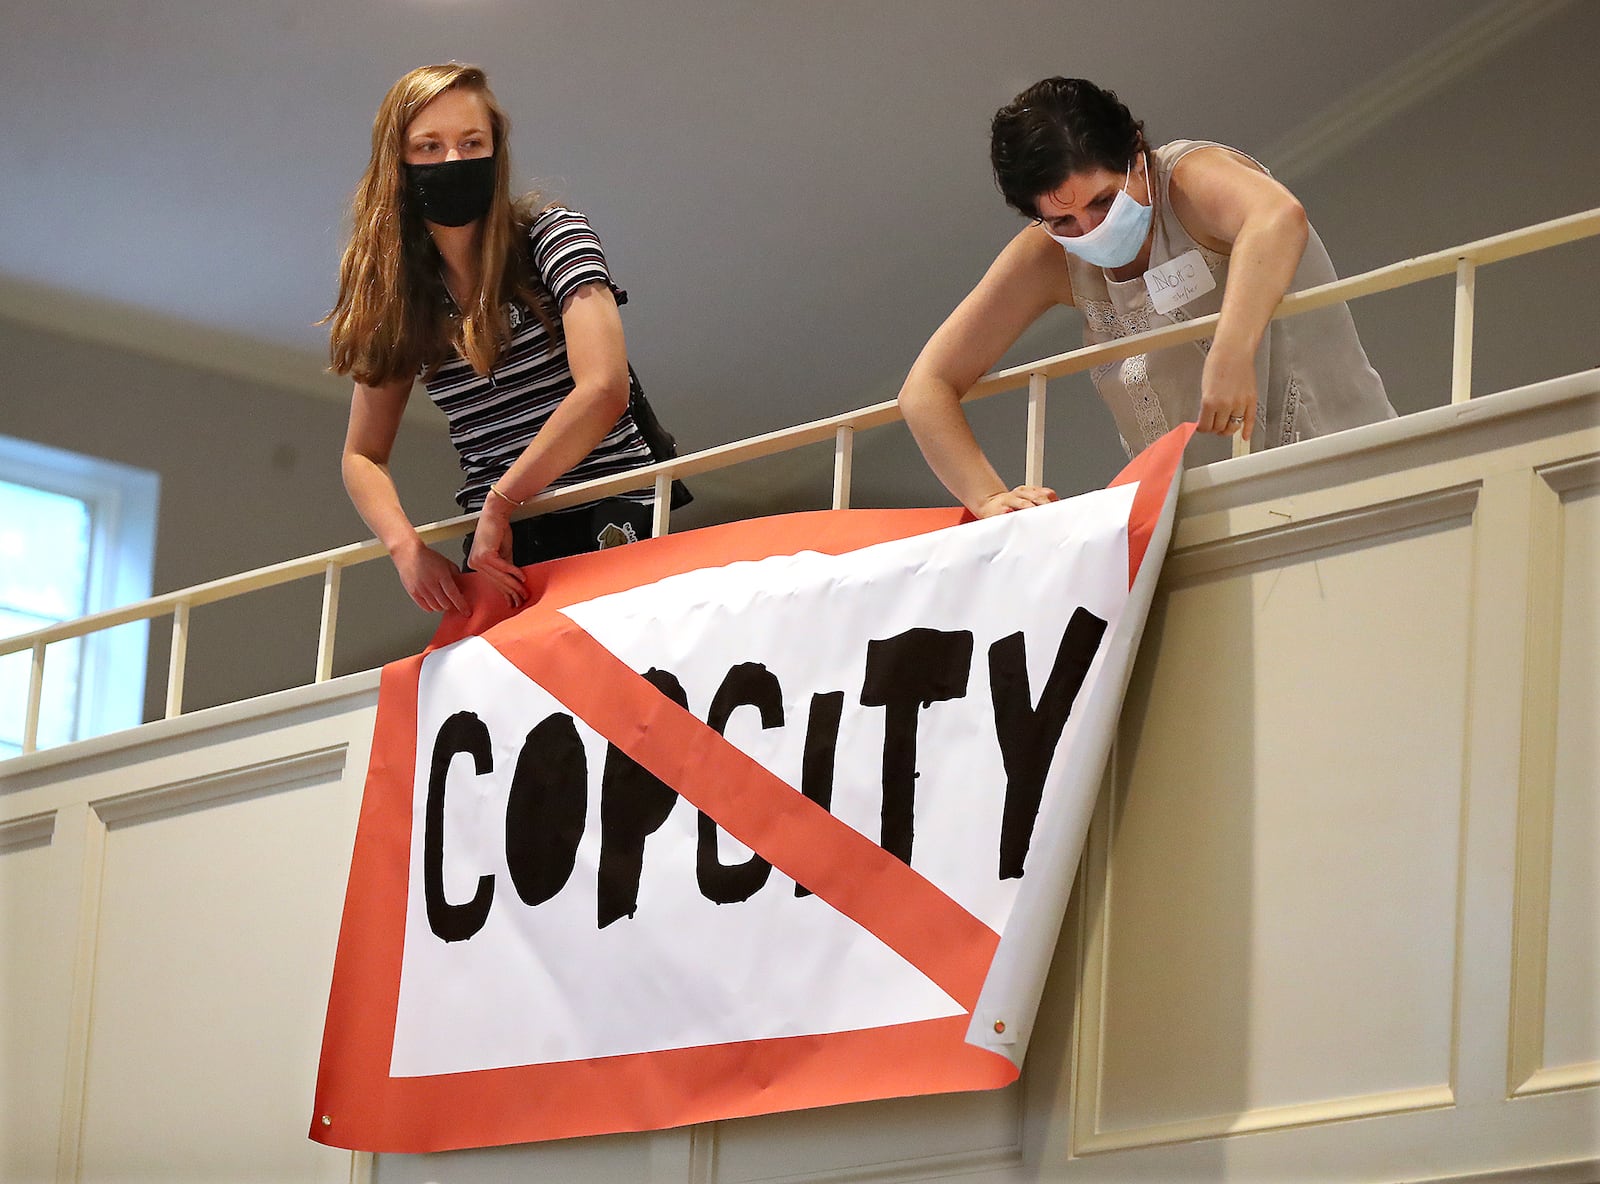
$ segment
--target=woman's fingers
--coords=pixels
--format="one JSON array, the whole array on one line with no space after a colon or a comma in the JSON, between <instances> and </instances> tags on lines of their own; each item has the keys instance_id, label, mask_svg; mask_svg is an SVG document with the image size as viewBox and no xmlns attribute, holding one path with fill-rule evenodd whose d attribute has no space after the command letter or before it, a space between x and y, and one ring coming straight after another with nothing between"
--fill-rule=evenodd
<instances>
[{"instance_id":1,"label":"woman's fingers","mask_svg":"<svg viewBox=\"0 0 1600 1184\"><path fill-rule=\"evenodd\" d=\"M454 565L431 549L423 548L413 556L397 562L403 585L415 604L424 611L433 612L458 611L464 613L469 612L468 600Z\"/></svg>"},{"instance_id":2,"label":"woman's fingers","mask_svg":"<svg viewBox=\"0 0 1600 1184\"><path fill-rule=\"evenodd\" d=\"M526 590L521 570L495 551L487 551L480 554L475 550L468 563L472 568L487 579L504 596L512 607L518 607L526 598Z\"/></svg>"},{"instance_id":3,"label":"woman's fingers","mask_svg":"<svg viewBox=\"0 0 1600 1184\"><path fill-rule=\"evenodd\" d=\"M1239 431L1248 441L1253 423L1253 406L1232 407L1224 406L1209 410L1203 410L1197 422L1198 430L1205 433L1230 436Z\"/></svg>"},{"instance_id":4,"label":"woman's fingers","mask_svg":"<svg viewBox=\"0 0 1600 1184\"><path fill-rule=\"evenodd\" d=\"M436 601L439 605L438 611L448 611L452 609L465 615L471 612L468 599L453 569L448 567L439 582Z\"/></svg>"},{"instance_id":5,"label":"woman's fingers","mask_svg":"<svg viewBox=\"0 0 1600 1184\"><path fill-rule=\"evenodd\" d=\"M1046 504L1058 500L1055 492L1047 487L1027 485L1022 485L1010 490L1006 490L991 496L975 511L975 517L984 518Z\"/></svg>"}]
</instances>

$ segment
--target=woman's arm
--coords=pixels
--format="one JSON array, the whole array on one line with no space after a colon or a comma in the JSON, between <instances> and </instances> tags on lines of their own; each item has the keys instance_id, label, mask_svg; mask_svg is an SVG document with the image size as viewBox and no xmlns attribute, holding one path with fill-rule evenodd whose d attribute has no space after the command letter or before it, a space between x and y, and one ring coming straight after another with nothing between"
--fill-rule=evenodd
<instances>
[{"instance_id":1,"label":"woman's arm","mask_svg":"<svg viewBox=\"0 0 1600 1184\"><path fill-rule=\"evenodd\" d=\"M379 387L355 384L341 466L345 487L358 513L388 551L408 595L425 611L469 610L456 567L422 542L402 507L388 464L403 412L409 398L410 379Z\"/></svg>"},{"instance_id":2,"label":"woman's arm","mask_svg":"<svg viewBox=\"0 0 1600 1184\"><path fill-rule=\"evenodd\" d=\"M520 569L512 564L509 519L514 504L533 497L588 456L616 424L628 407L629 381L623 328L615 298L607 285L599 280L583 284L567 296L560 309L568 359L575 385L504 475L500 477L484 504L468 563L474 570L494 573L512 581L520 594L523 586Z\"/></svg>"},{"instance_id":3,"label":"woman's arm","mask_svg":"<svg viewBox=\"0 0 1600 1184\"><path fill-rule=\"evenodd\" d=\"M948 490L979 518L1055 501L1054 491L1038 486L1007 487L981 449L960 406L960 399L1042 313L1055 304L1073 302L1063 250L1038 227L1027 227L1008 244L979 283L934 334L918 356L899 395L899 406L927 462Z\"/></svg>"},{"instance_id":4,"label":"woman's arm","mask_svg":"<svg viewBox=\"0 0 1600 1184\"><path fill-rule=\"evenodd\" d=\"M1274 309L1289 289L1309 234L1304 208L1284 186L1229 150L1207 148L1186 154L1174 169L1169 190L1173 210L1194 239L1231 257L1218 326L1203 369L1198 429L1204 432L1230 434L1229 417L1242 416L1242 435L1248 442L1254 425L1257 399L1255 356Z\"/></svg>"}]
</instances>

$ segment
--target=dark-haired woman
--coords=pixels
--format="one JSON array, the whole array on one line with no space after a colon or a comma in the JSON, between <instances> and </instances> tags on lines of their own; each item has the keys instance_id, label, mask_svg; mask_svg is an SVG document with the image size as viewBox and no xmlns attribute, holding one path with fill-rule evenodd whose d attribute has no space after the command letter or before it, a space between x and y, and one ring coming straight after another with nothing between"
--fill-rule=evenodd
<instances>
[{"instance_id":1,"label":"dark-haired woman","mask_svg":"<svg viewBox=\"0 0 1600 1184\"><path fill-rule=\"evenodd\" d=\"M1190 465L1227 457L1236 431L1254 451L1394 416L1381 380L1369 364L1344 304L1271 322L1271 313L1286 293L1336 279L1330 260L1298 201L1257 162L1236 150L1209 142L1176 141L1151 149L1142 126L1114 94L1084 80L1056 77L1030 87L994 116L990 160L1006 202L1030 220L921 351L898 398L904 415L933 471L965 506L981 518L1055 500L1053 491L1039 486L1008 487L985 457L960 407L960 399L1042 313L1055 304L1075 305L1083 314L1088 345L1219 312L1214 336L1095 368L1090 374L1131 457L1179 423L1194 422L1210 439L1197 437L1186 458Z\"/></svg>"},{"instance_id":2,"label":"dark-haired woman","mask_svg":"<svg viewBox=\"0 0 1600 1184\"><path fill-rule=\"evenodd\" d=\"M653 457L629 410L630 378L618 305L625 297L613 284L598 239L581 213L510 196L509 123L479 68L453 63L413 70L391 87L374 122L371 157L354 202L354 227L341 264L339 298L330 316L332 369L356 379L341 471L353 505L388 550L407 593L425 611L468 608L456 565L423 544L400 504L388 461L414 379L421 376L432 400L445 412L466 478L456 500L466 512L481 512L466 560L516 606L526 597L520 566L648 535L652 494L647 490L512 524L510 513L538 492L647 465Z\"/></svg>"}]
</instances>

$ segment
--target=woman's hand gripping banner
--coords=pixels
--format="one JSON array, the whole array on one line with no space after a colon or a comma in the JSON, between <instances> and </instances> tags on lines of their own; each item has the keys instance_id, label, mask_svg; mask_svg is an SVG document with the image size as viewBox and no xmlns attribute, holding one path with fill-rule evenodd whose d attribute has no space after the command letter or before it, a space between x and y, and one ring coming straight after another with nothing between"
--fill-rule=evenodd
<instances>
[{"instance_id":1,"label":"woman's hand gripping banner","mask_svg":"<svg viewBox=\"0 0 1600 1184\"><path fill-rule=\"evenodd\" d=\"M730 524L527 568L531 604L512 615L478 582L472 617L448 616L427 652L385 668L326 1021L311 1138L340 1147L407 1153L656 1128L865 1099L1000 1087L1018 1076L1171 526L1187 426L1148 449L1106 490L999 518L963 523L959 511L830 511Z\"/></svg>"}]
</instances>

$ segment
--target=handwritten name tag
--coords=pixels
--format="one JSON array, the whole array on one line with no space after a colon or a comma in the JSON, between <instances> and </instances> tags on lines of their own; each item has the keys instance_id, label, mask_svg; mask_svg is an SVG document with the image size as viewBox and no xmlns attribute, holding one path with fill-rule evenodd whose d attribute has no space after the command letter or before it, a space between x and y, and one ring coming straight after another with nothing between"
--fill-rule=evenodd
<instances>
[{"instance_id":1,"label":"handwritten name tag","mask_svg":"<svg viewBox=\"0 0 1600 1184\"><path fill-rule=\"evenodd\" d=\"M1153 267L1143 275L1152 305L1158 313L1167 314L1215 288L1216 283L1199 251L1191 250L1163 264Z\"/></svg>"}]
</instances>

